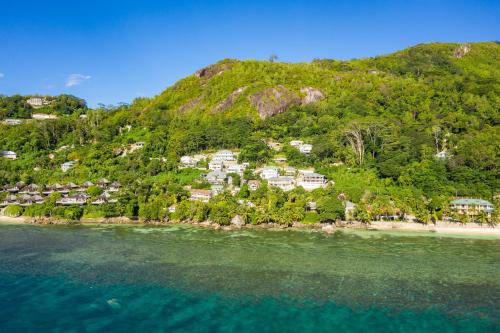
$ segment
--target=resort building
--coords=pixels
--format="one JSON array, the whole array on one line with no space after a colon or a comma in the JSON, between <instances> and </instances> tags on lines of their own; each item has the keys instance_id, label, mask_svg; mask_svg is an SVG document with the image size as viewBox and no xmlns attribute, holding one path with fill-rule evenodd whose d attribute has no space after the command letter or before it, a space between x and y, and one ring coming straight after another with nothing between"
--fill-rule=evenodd
<instances>
[{"instance_id":1,"label":"resort building","mask_svg":"<svg viewBox=\"0 0 500 333\"><path fill-rule=\"evenodd\" d=\"M268 180L268 184L271 186L277 187L285 191L287 191L291 190L295 188L295 181L293 177L287 176L280 176L276 177L273 177L269 179Z\"/></svg>"},{"instance_id":2,"label":"resort building","mask_svg":"<svg viewBox=\"0 0 500 333\"><path fill-rule=\"evenodd\" d=\"M3 207L11 205L19 205L20 203L20 202L15 195L8 195L1 203L0 201L0 206Z\"/></svg>"},{"instance_id":3,"label":"resort building","mask_svg":"<svg viewBox=\"0 0 500 333\"><path fill-rule=\"evenodd\" d=\"M325 176L317 173L311 172L300 172L298 177L297 180L297 186L302 186L304 189L309 190L313 190L319 188L324 188L327 184Z\"/></svg>"},{"instance_id":4,"label":"resort building","mask_svg":"<svg viewBox=\"0 0 500 333\"><path fill-rule=\"evenodd\" d=\"M106 188L110 182L109 180L105 178L102 178L98 180L96 184L97 184L98 187L102 188Z\"/></svg>"},{"instance_id":5,"label":"resort building","mask_svg":"<svg viewBox=\"0 0 500 333\"><path fill-rule=\"evenodd\" d=\"M191 192L190 200L196 200L204 202L209 202L209 201L212 197L213 196L212 191L203 189L192 189Z\"/></svg>"},{"instance_id":6,"label":"resort building","mask_svg":"<svg viewBox=\"0 0 500 333\"><path fill-rule=\"evenodd\" d=\"M454 210L460 214L465 214L471 216L479 215L482 212L486 213L489 217L493 213L494 207L492 203L486 200L481 199L463 198L461 199L457 199L450 202L450 209Z\"/></svg>"},{"instance_id":7,"label":"resort building","mask_svg":"<svg viewBox=\"0 0 500 333\"><path fill-rule=\"evenodd\" d=\"M109 185L108 192L118 192L120 190L121 186L121 184L120 183L115 181L116 182L113 182Z\"/></svg>"},{"instance_id":8,"label":"resort building","mask_svg":"<svg viewBox=\"0 0 500 333\"><path fill-rule=\"evenodd\" d=\"M268 179L278 177L279 175L278 168L276 167L266 167L262 169L260 173L261 178L268 180Z\"/></svg>"},{"instance_id":9,"label":"resort building","mask_svg":"<svg viewBox=\"0 0 500 333\"><path fill-rule=\"evenodd\" d=\"M104 192L93 201L90 203L93 205L100 205L104 204L117 203L118 201L117 199L113 199L109 193L108 192Z\"/></svg>"},{"instance_id":10,"label":"resort building","mask_svg":"<svg viewBox=\"0 0 500 333\"><path fill-rule=\"evenodd\" d=\"M61 170L64 172L66 172L72 168L76 165L76 161L70 161L63 163L61 166Z\"/></svg>"},{"instance_id":11,"label":"resort building","mask_svg":"<svg viewBox=\"0 0 500 333\"><path fill-rule=\"evenodd\" d=\"M13 160L16 160L17 158L17 154L15 152L11 151L2 151L0 154L1 157Z\"/></svg>"},{"instance_id":12,"label":"resort building","mask_svg":"<svg viewBox=\"0 0 500 333\"><path fill-rule=\"evenodd\" d=\"M81 193L77 193L79 194L71 195L73 196L64 197L56 201L57 204L66 205L82 205L86 204L88 199L88 195Z\"/></svg>"},{"instance_id":13,"label":"resort building","mask_svg":"<svg viewBox=\"0 0 500 333\"><path fill-rule=\"evenodd\" d=\"M291 167L289 166L284 168L284 172L286 176L295 176L297 171L294 167Z\"/></svg>"}]
</instances>

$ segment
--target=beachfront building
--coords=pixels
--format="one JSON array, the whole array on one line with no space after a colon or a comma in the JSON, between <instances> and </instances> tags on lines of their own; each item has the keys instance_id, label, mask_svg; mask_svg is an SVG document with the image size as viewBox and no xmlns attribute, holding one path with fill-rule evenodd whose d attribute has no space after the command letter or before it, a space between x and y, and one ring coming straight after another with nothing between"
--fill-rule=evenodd
<instances>
[{"instance_id":1,"label":"beachfront building","mask_svg":"<svg viewBox=\"0 0 500 333\"><path fill-rule=\"evenodd\" d=\"M276 176L278 177L273 177L269 179L268 180L268 184L271 186L277 187L285 191L287 191L291 190L295 188L295 180L293 177L287 176Z\"/></svg>"},{"instance_id":2,"label":"beachfront building","mask_svg":"<svg viewBox=\"0 0 500 333\"><path fill-rule=\"evenodd\" d=\"M301 186L306 190L312 190L326 187L327 181L326 183L326 178L324 175L313 172L307 172L301 171L297 179L297 186Z\"/></svg>"},{"instance_id":3,"label":"beachfront building","mask_svg":"<svg viewBox=\"0 0 500 333\"><path fill-rule=\"evenodd\" d=\"M93 205L99 205L106 204L117 203L118 201L117 199L113 199L109 193L107 192L103 192L102 194L98 196L95 200L90 203Z\"/></svg>"},{"instance_id":4,"label":"beachfront building","mask_svg":"<svg viewBox=\"0 0 500 333\"><path fill-rule=\"evenodd\" d=\"M66 162L62 164L61 165L61 170L64 172L66 172L72 168L76 165L76 161L70 161Z\"/></svg>"},{"instance_id":5,"label":"beachfront building","mask_svg":"<svg viewBox=\"0 0 500 333\"><path fill-rule=\"evenodd\" d=\"M269 166L271 167L265 167L261 170L260 174L261 178L268 180L268 179L278 177L279 175L279 171L277 167Z\"/></svg>"},{"instance_id":6,"label":"beachfront building","mask_svg":"<svg viewBox=\"0 0 500 333\"><path fill-rule=\"evenodd\" d=\"M16 196L11 194L12 195L8 195L4 200L0 202L0 206L3 207L11 205L19 205L20 203L20 202Z\"/></svg>"},{"instance_id":7,"label":"beachfront building","mask_svg":"<svg viewBox=\"0 0 500 333\"><path fill-rule=\"evenodd\" d=\"M212 198L213 194L211 190L199 189L192 189L191 192L190 200L196 200L201 201L207 203Z\"/></svg>"},{"instance_id":8,"label":"beachfront building","mask_svg":"<svg viewBox=\"0 0 500 333\"><path fill-rule=\"evenodd\" d=\"M16 160L17 158L17 154L15 152L11 151L2 151L0 154L1 157L13 160Z\"/></svg>"},{"instance_id":9,"label":"beachfront building","mask_svg":"<svg viewBox=\"0 0 500 333\"><path fill-rule=\"evenodd\" d=\"M89 197L89 196L83 193L79 193L71 196L65 197L64 197L56 201L57 204L64 205L82 205L86 204Z\"/></svg>"},{"instance_id":10,"label":"beachfront building","mask_svg":"<svg viewBox=\"0 0 500 333\"><path fill-rule=\"evenodd\" d=\"M494 207L492 203L486 200L481 199L463 198L461 199L457 199L450 202L450 208L458 213L462 215L464 214L470 216L476 216L484 212L486 214L489 216L494 212Z\"/></svg>"},{"instance_id":11,"label":"beachfront building","mask_svg":"<svg viewBox=\"0 0 500 333\"><path fill-rule=\"evenodd\" d=\"M235 155L234 153L229 150L220 150L213 155L212 160L213 161L232 161L236 160Z\"/></svg>"}]
</instances>

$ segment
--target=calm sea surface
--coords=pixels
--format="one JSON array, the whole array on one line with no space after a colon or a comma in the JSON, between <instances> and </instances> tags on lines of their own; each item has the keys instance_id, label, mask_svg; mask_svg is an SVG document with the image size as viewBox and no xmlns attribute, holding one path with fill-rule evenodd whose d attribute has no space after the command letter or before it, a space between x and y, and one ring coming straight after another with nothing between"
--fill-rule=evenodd
<instances>
[{"instance_id":1,"label":"calm sea surface","mask_svg":"<svg viewBox=\"0 0 500 333\"><path fill-rule=\"evenodd\" d=\"M0 224L0 332L333 332L500 332L500 239L447 237L428 234L411 234L365 231L339 231L332 235L300 231L254 231L224 232L181 226L156 227L136 226L40 226Z\"/></svg>"}]
</instances>

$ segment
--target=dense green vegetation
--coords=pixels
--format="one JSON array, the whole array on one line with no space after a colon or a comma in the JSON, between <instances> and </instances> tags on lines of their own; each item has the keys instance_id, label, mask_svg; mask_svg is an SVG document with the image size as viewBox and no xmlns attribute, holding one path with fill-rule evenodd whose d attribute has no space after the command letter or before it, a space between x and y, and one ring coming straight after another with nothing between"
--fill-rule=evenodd
<instances>
[{"instance_id":1,"label":"dense green vegetation","mask_svg":"<svg viewBox=\"0 0 500 333\"><path fill-rule=\"evenodd\" d=\"M58 115L68 115L76 113L79 114L85 112L87 108L86 103L84 100L71 95L63 95L56 96L23 96L21 95L5 96L0 95L0 120L7 118L31 118L32 113L36 112L39 113L46 113ZM26 101L33 97L38 97L44 100L46 104L35 108Z\"/></svg>"},{"instance_id":2,"label":"dense green vegetation","mask_svg":"<svg viewBox=\"0 0 500 333\"><path fill-rule=\"evenodd\" d=\"M150 219L162 219L168 215L167 207L174 203L178 206L173 218L203 220L207 218L225 224L237 213L250 223L275 222L288 224L294 221L331 221L345 216L339 195L358 204L358 219L369 220L379 214L412 213L425 222L440 218L447 211L450 198L458 196L479 197L489 200L498 199L499 177L500 44L492 43L470 43L466 48L457 44L434 44L420 45L389 55L349 61L317 60L310 63L293 64L270 62L225 60L178 82L157 97L137 99L130 105L86 110L87 118L77 117L86 104L60 101L50 104L55 113L69 115L55 120L27 123L15 126L0 125L0 149L16 151L20 158L15 161L0 159L0 185L21 181L38 184L93 181L103 177L120 181L125 189L119 203L108 215L137 216ZM195 184L200 175L199 170L177 169L180 156L219 148L241 149L240 159L256 166L271 162L274 153L264 142L270 139L285 144L283 152L291 166L303 167L311 166L335 182L334 186L310 192L297 189L287 193L264 186L256 192L240 191L236 198L225 192L207 204L187 201L188 193L182 186ZM324 100L307 105L293 104L284 112L262 120L251 101L253 94L281 85L301 98L301 88L312 87L324 93ZM0 117L25 117L30 110L19 96L0 98ZM286 144L292 139L300 139L313 144L313 153L305 156ZM145 141L145 148L120 157L118 152L136 141ZM78 160L77 166L64 174L58 165L69 160ZM317 213L306 212L305 207L310 199L318 202ZM238 204L238 197L250 200L257 206L252 208ZM74 214L99 215L95 206ZM439 159L434 154L445 150L448 157ZM242 93L232 94L242 87Z\"/></svg>"}]
</instances>

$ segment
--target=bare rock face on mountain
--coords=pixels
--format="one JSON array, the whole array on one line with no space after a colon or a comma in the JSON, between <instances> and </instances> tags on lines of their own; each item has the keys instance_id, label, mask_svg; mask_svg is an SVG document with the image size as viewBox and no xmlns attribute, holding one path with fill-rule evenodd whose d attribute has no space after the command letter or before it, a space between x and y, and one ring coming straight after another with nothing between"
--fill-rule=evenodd
<instances>
[{"instance_id":1,"label":"bare rock face on mountain","mask_svg":"<svg viewBox=\"0 0 500 333\"><path fill-rule=\"evenodd\" d=\"M254 107L256 107L258 111L261 118L264 119L286 111L291 107L300 104L301 100L299 96L294 93L283 86L279 85L279 86L272 88L268 88L260 92L255 93L249 97L250 101Z\"/></svg>"},{"instance_id":2,"label":"bare rock face on mountain","mask_svg":"<svg viewBox=\"0 0 500 333\"><path fill-rule=\"evenodd\" d=\"M471 46L471 45L467 43L461 45L456 48L455 49L453 55L456 58L461 58L470 52Z\"/></svg>"},{"instance_id":3,"label":"bare rock face on mountain","mask_svg":"<svg viewBox=\"0 0 500 333\"><path fill-rule=\"evenodd\" d=\"M236 90L232 92L229 96L217 105L212 109L212 113L216 113L221 112L227 109L233 105L237 97L241 95L246 89L246 87L241 87Z\"/></svg>"},{"instance_id":4,"label":"bare rock face on mountain","mask_svg":"<svg viewBox=\"0 0 500 333\"><path fill-rule=\"evenodd\" d=\"M302 94L305 94L302 98L302 105L307 105L321 100L324 99L324 94L320 91L311 87L305 87L300 90Z\"/></svg>"},{"instance_id":5,"label":"bare rock face on mountain","mask_svg":"<svg viewBox=\"0 0 500 333\"><path fill-rule=\"evenodd\" d=\"M225 71L231 69L231 67L237 62L234 60L225 60L227 61L220 62L206 67L197 71L195 74L198 78L204 78L209 79L214 76L220 74Z\"/></svg>"},{"instance_id":6,"label":"bare rock face on mountain","mask_svg":"<svg viewBox=\"0 0 500 333\"><path fill-rule=\"evenodd\" d=\"M184 113L192 109L201 105L202 96L201 98L201 96L190 100L190 101L178 108L180 109L176 110L180 113Z\"/></svg>"}]
</instances>

